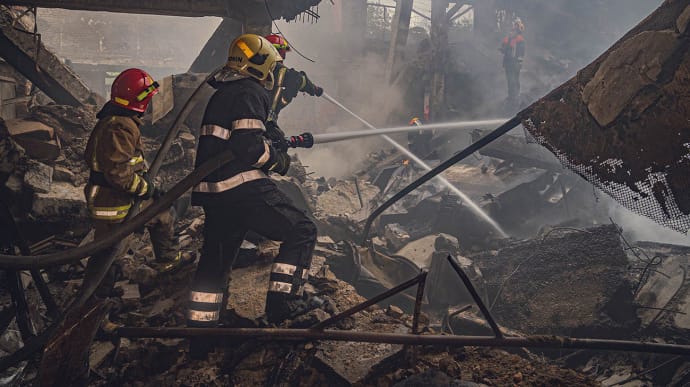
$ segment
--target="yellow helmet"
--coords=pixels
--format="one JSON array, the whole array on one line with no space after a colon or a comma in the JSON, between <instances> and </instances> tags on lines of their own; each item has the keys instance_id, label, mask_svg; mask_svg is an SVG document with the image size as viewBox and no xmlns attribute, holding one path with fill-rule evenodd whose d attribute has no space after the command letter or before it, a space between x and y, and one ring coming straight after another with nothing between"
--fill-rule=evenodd
<instances>
[{"instance_id":1,"label":"yellow helmet","mask_svg":"<svg viewBox=\"0 0 690 387\"><path fill-rule=\"evenodd\" d=\"M253 34L245 34L240 36L231 43L228 54L228 60L225 67L233 70L242 75L245 75L259 80L265 88L269 90L273 89L274 84L273 71L278 61L282 61L282 58L276 49L268 40L261 36Z\"/></svg>"}]
</instances>

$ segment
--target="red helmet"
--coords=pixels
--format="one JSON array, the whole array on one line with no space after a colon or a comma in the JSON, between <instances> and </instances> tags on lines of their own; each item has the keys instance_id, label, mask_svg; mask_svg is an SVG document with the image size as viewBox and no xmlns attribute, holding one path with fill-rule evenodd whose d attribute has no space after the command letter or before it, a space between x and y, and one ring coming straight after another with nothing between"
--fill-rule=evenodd
<instances>
[{"instance_id":1,"label":"red helmet","mask_svg":"<svg viewBox=\"0 0 690 387\"><path fill-rule=\"evenodd\" d=\"M272 43L273 45L278 51L281 57L285 60L286 52L291 51L290 47L286 39L280 35L274 34L270 34L265 37L268 41Z\"/></svg>"},{"instance_id":2,"label":"red helmet","mask_svg":"<svg viewBox=\"0 0 690 387\"><path fill-rule=\"evenodd\" d=\"M111 102L126 109L138 112L144 112L154 95L158 93L159 84L153 80L149 74L141 69L133 68L126 70L119 74L113 82L111 90Z\"/></svg>"}]
</instances>

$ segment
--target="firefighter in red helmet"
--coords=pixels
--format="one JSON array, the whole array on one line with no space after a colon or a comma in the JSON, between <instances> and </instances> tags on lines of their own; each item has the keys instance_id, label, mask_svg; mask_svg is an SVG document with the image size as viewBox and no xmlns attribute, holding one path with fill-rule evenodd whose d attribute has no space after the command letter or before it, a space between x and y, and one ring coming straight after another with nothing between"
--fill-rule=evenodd
<instances>
[{"instance_id":1,"label":"firefighter in red helmet","mask_svg":"<svg viewBox=\"0 0 690 387\"><path fill-rule=\"evenodd\" d=\"M112 83L111 98L97 115L98 121L92 132L85 149L84 158L90 169L90 178L84 189L89 213L95 227L95 239L100 239L110 234L117 225L123 221L131 209L135 199L150 200L159 192L153 181L146 176L147 166L144 157L142 140L139 127L142 123L140 118L146 110L154 95L158 93L159 84L145 71L138 69L129 69L122 72ZM178 248L178 242L174 235L175 214L172 208L154 218L147 226L151 236L157 266L160 272L172 272L183 264ZM110 272L97 292L97 296L104 297L109 296L115 281L117 270L111 268ZM111 251L104 251L91 258L95 263L105 258Z\"/></svg>"},{"instance_id":2,"label":"firefighter in red helmet","mask_svg":"<svg viewBox=\"0 0 690 387\"><path fill-rule=\"evenodd\" d=\"M274 86L271 92L271 103L266 125L266 136L273 141L279 142L286 137L285 133L280 129L277 123L279 114L282 109L286 107L300 91L312 96L321 96L323 93L323 89L312 82L307 76L305 72L286 67L283 62L287 53L291 50L290 46L286 39L280 35L274 34L270 34L265 37L273 46L278 52L280 56L273 72Z\"/></svg>"}]
</instances>

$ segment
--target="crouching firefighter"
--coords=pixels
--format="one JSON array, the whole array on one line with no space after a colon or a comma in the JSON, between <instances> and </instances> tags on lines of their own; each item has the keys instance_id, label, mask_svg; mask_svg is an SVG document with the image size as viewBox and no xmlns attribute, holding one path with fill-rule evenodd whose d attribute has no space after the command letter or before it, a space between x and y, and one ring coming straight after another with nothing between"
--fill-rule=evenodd
<instances>
[{"instance_id":1,"label":"crouching firefighter","mask_svg":"<svg viewBox=\"0 0 690 387\"><path fill-rule=\"evenodd\" d=\"M89 212L94 224L96 240L106 237L124 220L132 207L134 200L138 198L145 200L152 199L158 191L152 181L145 175L147 168L143 155L143 146L139 127L142 123L140 117L144 112L153 97L158 91L158 83L154 82L149 74L139 69L129 69L122 72L112 83L111 98L97 115L98 121L91 134L86 147L84 157L90 169L90 178L84 189ZM170 211L163 212L147 224L150 234L158 270L162 272L172 272L183 264L179 250L178 242L174 235L174 211L171 207ZM98 296L107 297L114 284L117 269L112 268L97 292ZM91 258L97 262L111 253L107 250Z\"/></svg>"},{"instance_id":2,"label":"crouching firefighter","mask_svg":"<svg viewBox=\"0 0 690 387\"><path fill-rule=\"evenodd\" d=\"M201 164L228 149L233 151L235 159L216 170L193 189L192 204L203 206L205 215L204 242L199 263L191 288L188 316L188 327L212 327L218 324L230 270L246 234L250 230L270 239L282 242L278 256L272 265L265 309L267 321L276 324L303 312L307 301L302 296L311 262L317 231L314 224L268 177L269 173L286 174L290 165L290 159L286 152L288 144L299 142L305 147L311 147L313 139L308 133L275 144L267 139L266 126L271 105L270 92L274 85L273 70L281 57L272 44L263 37L245 33L231 43L226 68L213 85L217 89L207 105L200 130L196 166ZM198 338L190 341L190 357L203 359L211 349L211 342Z\"/></svg>"}]
</instances>

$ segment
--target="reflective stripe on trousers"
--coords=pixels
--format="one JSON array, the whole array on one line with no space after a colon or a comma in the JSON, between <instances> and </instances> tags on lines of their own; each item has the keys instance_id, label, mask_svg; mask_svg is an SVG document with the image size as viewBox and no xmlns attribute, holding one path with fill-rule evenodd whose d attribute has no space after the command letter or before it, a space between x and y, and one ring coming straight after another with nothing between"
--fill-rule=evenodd
<instances>
[{"instance_id":1,"label":"reflective stripe on trousers","mask_svg":"<svg viewBox=\"0 0 690 387\"><path fill-rule=\"evenodd\" d=\"M220 316L220 311L223 298L223 293L215 293L195 291L191 291L190 296L190 303L187 315L188 322L193 325L196 323L214 323L218 321Z\"/></svg>"},{"instance_id":2,"label":"reflective stripe on trousers","mask_svg":"<svg viewBox=\"0 0 690 387\"><path fill-rule=\"evenodd\" d=\"M305 283L307 282L309 271L308 269L300 268L294 265L276 262L272 265L268 290L269 292L286 293L290 294L301 295Z\"/></svg>"}]
</instances>

